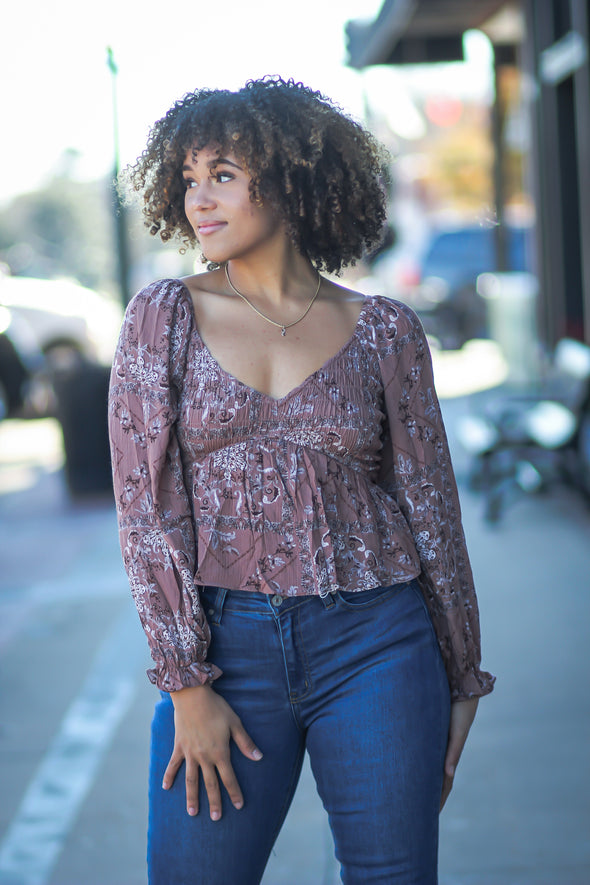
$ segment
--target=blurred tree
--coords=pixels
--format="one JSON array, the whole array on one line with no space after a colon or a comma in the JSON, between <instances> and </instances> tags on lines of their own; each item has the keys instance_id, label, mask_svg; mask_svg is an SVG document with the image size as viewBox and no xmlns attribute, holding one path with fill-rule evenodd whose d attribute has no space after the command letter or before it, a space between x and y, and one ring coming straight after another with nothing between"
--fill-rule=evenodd
<instances>
[{"instance_id":1,"label":"blurred tree","mask_svg":"<svg viewBox=\"0 0 590 885\"><path fill-rule=\"evenodd\" d=\"M63 276L75 278L88 287L113 291L115 284L115 274L109 206L110 195L107 181L84 183L71 180L66 174L58 174L42 190L18 196L0 212L0 260L9 266L13 274L47 278Z\"/></svg>"},{"instance_id":2,"label":"blurred tree","mask_svg":"<svg viewBox=\"0 0 590 885\"><path fill-rule=\"evenodd\" d=\"M119 289L112 215L112 196L111 181L107 178L92 182L81 182L71 178L72 158L66 157L51 181L41 190L20 195L0 211L0 264L7 264L12 274L41 278L69 277L88 287L100 290L118 298ZM135 205L128 208L129 220L133 291L155 278L166 276L179 276L193 272L195 255L189 251L183 256L174 245L164 246L159 238L150 236Z\"/></svg>"},{"instance_id":3,"label":"blurred tree","mask_svg":"<svg viewBox=\"0 0 590 885\"><path fill-rule=\"evenodd\" d=\"M492 177L493 149L489 132L489 111L486 107L465 104L463 108L461 117L448 126L431 125L419 148L429 156L428 171L424 177L424 185L428 188L430 205L439 209L450 209L467 214L479 214L483 207L493 207Z\"/></svg>"}]
</instances>

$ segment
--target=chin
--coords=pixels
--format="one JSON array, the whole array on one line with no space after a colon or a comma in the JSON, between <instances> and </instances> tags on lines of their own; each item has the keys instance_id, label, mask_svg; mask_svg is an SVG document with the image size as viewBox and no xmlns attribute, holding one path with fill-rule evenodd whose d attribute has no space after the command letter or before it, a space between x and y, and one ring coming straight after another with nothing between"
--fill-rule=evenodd
<instances>
[{"instance_id":1,"label":"chin","mask_svg":"<svg viewBox=\"0 0 590 885\"><path fill-rule=\"evenodd\" d=\"M221 263L219 258L209 252L207 253L201 249L201 258L203 263L208 263L212 262L217 263Z\"/></svg>"},{"instance_id":2,"label":"chin","mask_svg":"<svg viewBox=\"0 0 590 885\"><path fill-rule=\"evenodd\" d=\"M215 249L208 248L207 250L201 249L201 254L204 261L208 262L212 262L221 265L228 261L230 257L226 254L221 252L221 249L218 253Z\"/></svg>"}]
</instances>

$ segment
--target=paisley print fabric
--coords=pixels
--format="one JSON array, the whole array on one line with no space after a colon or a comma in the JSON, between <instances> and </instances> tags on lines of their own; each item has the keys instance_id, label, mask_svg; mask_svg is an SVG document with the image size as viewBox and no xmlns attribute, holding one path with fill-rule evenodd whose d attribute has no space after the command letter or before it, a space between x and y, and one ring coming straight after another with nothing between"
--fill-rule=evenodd
<instances>
[{"instance_id":1,"label":"paisley print fabric","mask_svg":"<svg viewBox=\"0 0 590 885\"><path fill-rule=\"evenodd\" d=\"M353 336L331 359L280 400L252 389L222 369L198 335L190 293L179 279L152 283L135 296L127 310L112 371L109 410L113 475L123 557L133 594L156 667L147 674L159 688L170 691L213 680L221 673L207 657L209 631L197 588L208 585L291 596L365 590L418 577L435 626L454 699L478 696L491 691L494 678L481 670L478 611L463 533L456 487L432 375L429 352L420 323L408 306L380 297L366 297Z\"/></svg>"}]
</instances>

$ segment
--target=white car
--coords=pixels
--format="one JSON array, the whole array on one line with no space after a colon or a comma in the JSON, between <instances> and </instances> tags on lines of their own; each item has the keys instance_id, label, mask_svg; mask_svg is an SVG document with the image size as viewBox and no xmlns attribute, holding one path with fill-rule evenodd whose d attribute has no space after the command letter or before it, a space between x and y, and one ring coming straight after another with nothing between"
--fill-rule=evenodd
<instances>
[{"instance_id":1,"label":"white car","mask_svg":"<svg viewBox=\"0 0 590 885\"><path fill-rule=\"evenodd\" d=\"M70 368L84 361L106 366L111 365L123 315L122 307L115 301L71 281L37 279L0 275L0 303L25 319L33 332L52 369L57 370Z\"/></svg>"}]
</instances>

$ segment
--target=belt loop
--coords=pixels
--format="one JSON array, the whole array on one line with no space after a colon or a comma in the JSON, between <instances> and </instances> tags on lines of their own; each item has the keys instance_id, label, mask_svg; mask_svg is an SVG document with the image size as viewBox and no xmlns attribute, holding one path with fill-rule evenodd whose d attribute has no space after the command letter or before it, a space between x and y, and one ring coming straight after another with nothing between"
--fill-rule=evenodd
<instances>
[{"instance_id":1,"label":"belt loop","mask_svg":"<svg viewBox=\"0 0 590 885\"><path fill-rule=\"evenodd\" d=\"M325 595L320 597L325 608L328 610L332 608L336 605L335 594L330 592Z\"/></svg>"}]
</instances>

